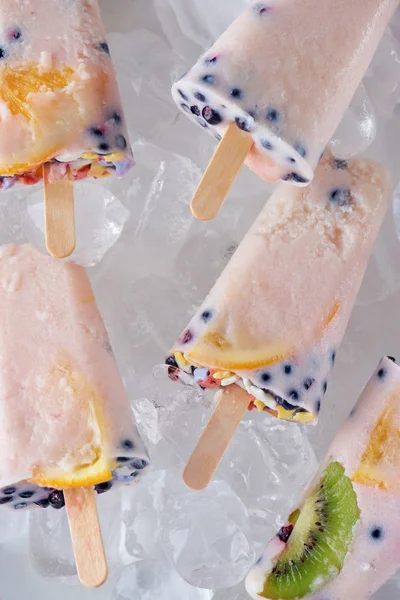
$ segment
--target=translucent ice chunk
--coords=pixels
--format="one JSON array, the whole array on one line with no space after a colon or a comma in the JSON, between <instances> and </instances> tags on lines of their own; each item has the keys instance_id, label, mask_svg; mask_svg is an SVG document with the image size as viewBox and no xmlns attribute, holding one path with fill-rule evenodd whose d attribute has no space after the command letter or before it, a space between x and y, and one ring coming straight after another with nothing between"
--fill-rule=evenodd
<instances>
[{"instance_id":1,"label":"translucent ice chunk","mask_svg":"<svg viewBox=\"0 0 400 600\"><path fill-rule=\"evenodd\" d=\"M13 511L3 509L0 513L0 545L6 544L15 539L25 537L28 530L28 513L25 511Z\"/></svg>"},{"instance_id":2,"label":"translucent ice chunk","mask_svg":"<svg viewBox=\"0 0 400 600\"><path fill-rule=\"evenodd\" d=\"M112 600L211 600L212 596L212 592L208 590L202 590L194 588L181 578L177 572L168 565L159 561L141 561L125 569L115 588Z\"/></svg>"},{"instance_id":3,"label":"translucent ice chunk","mask_svg":"<svg viewBox=\"0 0 400 600\"><path fill-rule=\"evenodd\" d=\"M336 157L344 159L350 158L366 150L373 141L376 135L376 120L373 107L368 95L363 84L361 84L356 92L351 104L342 121L335 133L331 143L332 151Z\"/></svg>"},{"instance_id":4,"label":"translucent ice chunk","mask_svg":"<svg viewBox=\"0 0 400 600\"><path fill-rule=\"evenodd\" d=\"M203 492L191 492L185 489L179 478L171 489L171 479L169 479L170 493L165 500L163 517L164 527L162 538L162 546L166 554L181 576L191 584L203 588L214 589L234 586L244 578L255 559L254 545L251 539L247 508L225 482L215 481Z\"/></svg>"}]
</instances>

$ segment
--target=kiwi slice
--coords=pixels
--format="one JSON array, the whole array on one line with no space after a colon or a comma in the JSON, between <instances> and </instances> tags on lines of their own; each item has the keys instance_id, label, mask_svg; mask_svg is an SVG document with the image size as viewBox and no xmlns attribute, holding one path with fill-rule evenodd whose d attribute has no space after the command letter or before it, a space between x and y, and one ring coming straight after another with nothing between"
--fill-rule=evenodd
<instances>
[{"instance_id":1,"label":"kiwi slice","mask_svg":"<svg viewBox=\"0 0 400 600\"><path fill-rule=\"evenodd\" d=\"M337 462L331 462L323 473L317 486L306 500L300 510L292 514L293 529L288 539L286 547L280 555L273 569L268 575L261 595L270 600L294 600L319 591L327 582L335 577L341 569L353 537L353 529L360 516L357 500L351 481L345 474L343 466Z\"/></svg>"}]
</instances>

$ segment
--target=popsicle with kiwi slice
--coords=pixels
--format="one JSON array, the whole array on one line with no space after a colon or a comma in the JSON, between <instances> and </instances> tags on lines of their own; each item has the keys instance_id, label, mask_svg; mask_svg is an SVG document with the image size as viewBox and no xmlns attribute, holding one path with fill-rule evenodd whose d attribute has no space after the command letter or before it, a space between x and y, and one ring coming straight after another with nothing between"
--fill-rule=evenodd
<instances>
[{"instance_id":1,"label":"popsicle with kiwi slice","mask_svg":"<svg viewBox=\"0 0 400 600\"><path fill-rule=\"evenodd\" d=\"M367 385L359 401L333 442L316 476L306 490L298 507L270 543L246 579L246 589L253 599L284 600L366 600L400 567L400 368L392 359L384 358Z\"/></svg>"}]
</instances>

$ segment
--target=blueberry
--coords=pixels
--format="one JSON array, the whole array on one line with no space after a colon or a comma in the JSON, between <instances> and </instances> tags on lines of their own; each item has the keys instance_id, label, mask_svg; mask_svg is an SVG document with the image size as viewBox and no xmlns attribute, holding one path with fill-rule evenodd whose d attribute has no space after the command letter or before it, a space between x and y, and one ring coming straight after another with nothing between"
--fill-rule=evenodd
<instances>
[{"instance_id":1,"label":"blueberry","mask_svg":"<svg viewBox=\"0 0 400 600\"><path fill-rule=\"evenodd\" d=\"M114 122L114 124L118 125L121 124L122 120L122 117L120 113L116 111L111 116L110 120Z\"/></svg>"},{"instance_id":2,"label":"blueberry","mask_svg":"<svg viewBox=\"0 0 400 600\"><path fill-rule=\"evenodd\" d=\"M290 374L293 372L293 366L289 364L285 364L283 370L284 368L284 373L289 375Z\"/></svg>"},{"instance_id":3,"label":"blueberry","mask_svg":"<svg viewBox=\"0 0 400 600\"><path fill-rule=\"evenodd\" d=\"M179 367L179 366L174 357L175 356L170 356L166 358L165 363L165 364L175 368L178 369Z\"/></svg>"},{"instance_id":4,"label":"blueberry","mask_svg":"<svg viewBox=\"0 0 400 600\"><path fill-rule=\"evenodd\" d=\"M104 142L103 142L98 145L98 151L102 153L106 154L110 151L110 147L108 143Z\"/></svg>"},{"instance_id":5,"label":"blueberry","mask_svg":"<svg viewBox=\"0 0 400 600\"><path fill-rule=\"evenodd\" d=\"M34 492L29 490L27 490L18 494L19 497L25 499L27 499L31 498L34 494Z\"/></svg>"},{"instance_id":6,"label":"blueberry","mask_svg":"<svg viewBox=\"0 0 400 600\"><path fill-rule=\"evenodd\" d=\"M280 406L281 405L285 410L289 411L293 411L296 407L285 400L282 399L278 397L276 397L276 400Z\"/></svg>"},{"instance_id":7,"label":"blueberry","mask_svg":"<svg viewBox=\"0 0 400 600\"><path fill-rule=\"evenodd\" d=\"M289 173L282 177L282 181L292 181L297 183L304 184L309 183L309 179L305 178L302 176L294 172L290 173Z\"/></svg>"},{"instance_id":8,"label":"blueberry","mask_svg":"<svg viewBox=\"0 0 400 600\"><path fill-rule=\"evenodd\" d=\"M334 349L331 354L331 361L333 365L335 362L336 356L336 352Z\"/></svg>"},{"instance_id":9,"label":"blueberry","mask_svg":"<svg viewBox=\"0 0 400 600\"><path fill-rule=\"evenodd\" d=\"M329 197L331 202L341 207L351 204L352 197L351 192L349 188L334 188L330 193Z\"/></svg>"},{"instance_id":10,"label":"blueberry","mask_svg":"<svg viewBox=\"0 0 400 600\"><path fill-rule=\"evenodd\" d=\"M279 121L281 117L280 113L277 109L273 108L269 108L266 115L266 120L272 123L275 123Z\"/></svg>"},{"instance_id":11,"label":"blueberry","mask_svg":"<svg viewBox=\"0 0 400 600\"><path fill-rule=\"evenodd\" d=\"M263 372L261 375L261 380L263 383L267 383L271 381L272 378L270 373L266 372Z\"/></svg>"},{"instance_id":12,"label":"blueberry","mask_svg":"<svg viewBox=\"0 0 400 600\"><path fill-rule=\"evenodd\" d=\"M396 363L396 359L395 358L391 356L387 356L388 359L395 363Z\"/></svg>"},{"instance_id":13,"label":"blueberry","mask_svg":"<svg viewBox=\"0 0 400 600\"><path fill-rule=\"evenodd\" d=\"M260 15L264 15L272 11L271 7L263 3L257 3L257 4L253 6L253 9L256 14Z\"/></svg>"},{"instance_id":14,"label":"blueberry","mask_svg":"<svg viewBox=\"0 0 400 600\"><path fill-rule=\"evenodd\" d=\"M295 144L294 149L296 150L298 154L304 158L306 157L307 153L306 149L304 145L300 143L296 143L298 144Z\"/></svg>"},{"instance_id":15,"label":"blueberry","mask_svg":"<svg viewBox=\"0 0 400 600\"><path fill-rule=\"evenodd\" d=\"M182 90L179 89L177 90L180 95L183 99L184 100L187 102L189 101L189 98L187 96Z\"/></svg>"},{"instance_id":16,"label":"blueberry","mask_svg":"<svg viewBox=\"0 0 400 600\"><path fill-rule=\"evenodd\" d=\"M103 52L109 55L110 55L110 50L109 46L107 42L101 42L99 45L99 49Z\"/></svg>"},{"instance_id":17,"label":"blueberry","mask_svg":"<svg viewBox=\"0 0 400 600\"><path fill-rule=\"evenodd\" d=\"M16 488L14 487L8 487L3 490L2 491L3 494L8 495L12 495L16 492Z\"/></svg>"},{"instance_id":18,"label":"blueberry","mask_svg":"<svg viewBox=\"0 0 400 600\"><path fill-rule=\"evenodd\" d=\"M198 116L200 116L200 110L198 106L196 105L194 105L190 107L191 112L195 115Z\"/></svg>"},{"instance_id":19,"label":"blueberry","mask_svg":"<svg viewBox=\"0 0 400 600\"><path fill-rule=\"evenodd\" d=\"M182 110L189 113L190 111L191 113L190 108L187 104L183 103L182 102L180 106Z\"/></svg>"},{"instance_id":20,"label":"blueberry","mask_svg":"<svg viewBox=\"0 0 400 600\"><path fill-rule=\"evenodd\" d=\"M203 320L206 324L212 317L212 311L208 310L204 310L201 316L202 322Z\"/></svg>"},{"instance_id":21,"label":"blueberry","mask_svg":"<svg viewBox=\"0 0 400 600\"><path fill-rule=\"evenodd\" d=\"M130 458L131 457L120 456L116 458L116 459L118 463L122 463L129 462Z\"/></svg>"},{"instance_id":22,"label":"blueberry","mask_svg":"<svg viewBox=\"0 0 400 600\"><path fill-rule=\"evenodd\" d=\"M383 529L380 527L375 527L370 530L370 535L372 539L377 540L381 540L383 537Z\"/></svg>"},{"instance_id":23,"label":"blueberry","mask_svg":"<svg viewBox=\"0 0 400 600\"><path fill-rule=\"evenodd\" d=\"M219 113L210 107L208 106L207 106L203 108L202 114L206 122L210 124L211 125L217 125L222 122L222 118Z\"/></svg>"},{"instance_id":24,"label":"blueberry","mask_svg":"<svg viewBox=\"0 0 400 600\"><path fill-rule=\"evenodd\" d=\"M294 163L296 163L296 159L293 157L289 156L288 158L287 156L287 161L293 164Z\"/></svg>"},{"instance_id":25,"label":"blueberry","mask_svg":"<svg viewBox=\"0 0 400 600\"><path fill-rule=\"evenodd\" d=\"M294 524L290 524L290 525L282 527L280 531L278 532L277 536L282 542L286 544L287 543L292 532L294 528Z\"/></svg>"},{"instance_id":26,"label":"blueberry","mask_svg":"<svg viewBox=\"0 0 400 600\"><path fill-rule=\"evenodd\" d=\"M205 59L205 64L209 65L216 64L218 60L218 57L216 56L213 57Z\"/></svg>"},{"instance_id":27,"label":"blueberry","mask_svg":"<svg viewBox=\"0 0 400 600\"><path fill-rule=\"evenodd\" d=\"M291 389L288 394L290 399L297 401L298 401L299 397L299 393L295 389Z\"/></svg>"},{"instance_id":28,"label":"blueberry","mask_svg":"<svg viewBox=\"0 0 400 600\"><path fill-rule=\"evenodd\" d=\"M248 114L254 119L256 119L257 113L258 112L254 109L249 109L251 110L247 110Z\"/></svg>"},{"instance_id":29,"label":"blueberry","mask_svg":"<svg viewBox=\"0 0 400 600\"><path fill-rule=\"evenodd\" d=\"M17 28L13 29L9 32L9 37L11 41L22 41L22 33L21 29Z\"/></svg>"},{"instance_id":30,"label":"blueberry","mask_svg":"<svg viewBox=\"0 0 400 600\"><path fill-rule=\"evenodd\" d=\"M100 484L95 485L95 491L99 494L105 493L105 492L109 491L112 487L112 481L108 481Z\"/></svg>"},{"instance_id":31,"label":"blueberry","mask_svg":"<svg viewBox=\"0 0 400 600\"><path fill-rule=\"evenodd\" d=\"M7 56L7 52L5 48L0 47L0 60L5 59Z\"/></svg>"},{"instance_id":32,"label":"blueberry","mask_svg":"<svg viewBox=\"0 0 400 600\"><path fill-rule=\"evenodd\" d=\"M323 393L325 394L327 390L328 384L326 380L323 382L322 389Z\"/></svg>"},{"instance_id":33,"label":"blueberry","mask_svg":"<svg viewBox=\"0 0 400 600\"><path fill-rule=\"evenodd\" d=\"M126 439L122 441L120 445L121 447L122 448L126 450L133 450L135 446L134 442L129 439Z\"/></svg>"},{"instance_id":34,"label":"blueberry","mask_svg":"<svg viewBox=\"0 0 400 600\"><path fill-rule=\"evenodd\" d=\"M317 414L320 412L321 406L321 400L319 399L317 399L315 403L315 410Z\"/></svg>"},{"instance_id":35,"label":"blueberry","mask_svg":"<svg viewBox=\"0 0 400 600\"><path fill-rule=\"evenodd\" d=\"M216 79L214 75L210 74L205 74L207 75L202 76L201 80L205 83L209 85L215 85L216 81Z\"/></svg>"},{"instance_id":36,"label":"blueberry","mask_svg":"<svg viewBox=\"0 0 400 600\"><path fill-rule=\"evenodd\" d=\"M146 460L137 458L138 459L135 459L130 463L133 468L139 470L141 470L145 468L148 464L148 463Z\"/></svg>"},{"instance_id":37,"label":"blueberry","mask_svg":"<svg viewBox=\"0 0 400 600\"><path fill-rule=\"evenodd\" d=\"M58 510L62 508L65 504L64 496L63 492L59 490L54 490L49 496L49 502L52 507Z\"/></svg>"},{"instance_id":38,"label":"blueberry","mask_svg":"<svg viewBox=\"0 0 400 600\"><path fill-rule=\"evenodd\" d=\"M20 503L18 503L13 506L13 508L17 510L21 509L26 508L27 504L28 503L22 502Z\"/></svg>"},{"instance_id":39,"label":"blueberry","mask_svg":"<svg viewBox=\"0 0 400 600\"><path fill-rule=\"evenodd\" d=\"M104 137L104 133L100 128L96 127L91 127L89 130L90 135L94 136L99 138Z\"/></svg>"},{"instance_id":40,"label":"blueberry","mask_svg":"<svg viewBox=\"0 0 400 600\"><path fill-rule=\"evenodd\" d=\"M47 499L43 499L35 502L34 504L42 508L47 508L49 505L49 500Z\"/></svg>"},{"instance_id":41,"label":"blueberry","mask_svg":"<svg viewBox=\"0 0 400 600\"><path fill-rule=\"evenodd\" d=\"M2 504L6 504L13 501L13 497L11 496L7 496L0 498L0 505Z\"/></svg>"},{"instance_id":42,"label":"blueberry","mask_svg":"<svg viewBox=\"0 0 400 600\"><path fill-rule=\"evenodd\" d=\"M124 150L127 148L127 141L125 137L122 135L120 134L116 136L115 141L116 145L119 149Z\"/></svg>"},{"instance_id":43,"label":"blueberry","mask_svg":"<svg viewBox=\"0 0 400 600\"><path fill-rule=\"evenodd\" d=\"M383 380L385 377L387 373L387 370L384 368L380 368L377 374L379 379Z\"/></svg>"},{"instance_id":44,"label":"blueberry","mask_svg":"<svg viewBox=\"0 0 400 600\"><path fill-rule=\"evenodd\" d=\"M135 470L137 471L132 472L130 475L132 478L136 478L139 474L139 471Z\"/></svg>"},{"instance_id":45,"label":"blueberry","mask_svg":"<svg viewBox=\"0 0 400 600\"><path fill-rule=\"evenodd\" d=\"M264 138L262 140L261 138L261 143L262 147L270 151L271 151L275 148L274 147L270 141L268 139Z\"/></svg>"},{"instance_id":46,"label":"blueberry","mask_svg":"<svg viewBox=\"0 0 400 600\"><path fill-rule=\"evenodd\" d=\"M236 123L239 128L240 129L247 132L251 131L251 126L248 120L244 117L236 117L235 120Z\"/></svg>"},{"instance_id":47,"label":"blueberry","mask_svg":"<svg viewBox=\"0 0 400 600\"><path fill-rule=\"evenodd\" d=\"M189 343L192 340L193 336L193 335L190 330L186 330L182 337L182 343L185 344Z\"/></svg>"},{"instance_id":48,"label":"blueberry","mask_svg":"<svg viewBox=\"0 0 400 600\"><path fill-rule=\"evenodd\" d=\"M303 385L305 389L306 390L308 391L311 387L315 381L313 378L309 377L304 380Z\"/></svg>"},{"instance_id":49,"label":"blueberry","mask_svg":"<svg viewBox=\"0 0 400 600\"><path fill-rule=\"evenodd\" d=\"M243 97L243 91L239 88L232 88L230 92L231 97L241 100Z\"/></svg>"},{"instance_id":50,"label":"blueberry","mask_svg":"<svg viewBox=\"0 0 400 600\"><path fill-rule=\"evenodd\" d=\"M342 159L334 159L333 162L333 167L336 169L344 170L347 169L348 165L347 161Z\"/></svg>"},{"instance_id":51,"label":"blueberry","mask_svg":"<svg viewBox=\"0 0 400 600\"><path fill-rule=\"evenodd\" d=\"M206 102L206 97L201 93L197 91L195 91L194 94L195 99L196 99L201 102Z\"/></svg>"}]
</instances>

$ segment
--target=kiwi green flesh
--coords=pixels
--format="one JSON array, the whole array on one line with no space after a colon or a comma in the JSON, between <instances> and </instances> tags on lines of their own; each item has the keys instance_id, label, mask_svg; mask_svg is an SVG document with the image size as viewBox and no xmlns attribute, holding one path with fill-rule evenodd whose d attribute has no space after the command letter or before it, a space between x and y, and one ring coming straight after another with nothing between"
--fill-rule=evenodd
<instances>
[{"instance_id":1,"label":"kiwi green flesh","mask_svg":"<svg viewBox=\"0 0 400 600\"><path fill-rule=\"evenodd\" d=\"M300 509L300 514L296 514L295 525L285 548L278 558L272 570L268 575L261 596L271 600L294 600L318 591L340 572L353 537L354 527L360 516L357 500L351 481L345 474L343 466L337 462L331 462L322 474L318 484Z\"/></svg>"}]
</instances>

